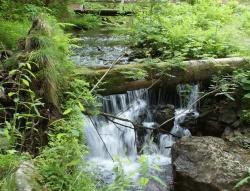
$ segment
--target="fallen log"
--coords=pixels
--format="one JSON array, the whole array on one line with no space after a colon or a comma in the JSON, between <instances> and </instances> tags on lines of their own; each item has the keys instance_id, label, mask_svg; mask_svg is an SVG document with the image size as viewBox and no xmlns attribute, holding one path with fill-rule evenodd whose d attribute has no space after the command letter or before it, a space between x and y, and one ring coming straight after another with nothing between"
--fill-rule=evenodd
<instances>
[{"instance_id":1,"label":"fallen log","mask_svg":"<svg viewBox=\"0 0 250 191\"><path fill-rule=\"evenodd\" d=\"M213 75L228 74L232 73L235 69L239 68L243 68L248 65L248 61L244 58L234 57L232 58L211 59L205 60L199 60L185 61L180 64L172 64L165 62L153 64L143 63L138 64L118 65L114 66L110 72L106 76L103 83L99 86L99 93L104 95L122 93L132 90L144 88L147 88L154 84L154 86L169 86L173 87L180 83L185 83L209 80ZM87 81L93 86L105 73L108 69L108 67L98 68L89 68L79 67L75 75L79 76ZM145 74L142 79L137 79L135 75L139 73Z\"/></svg>"},{"instance_id":2,"label":"fallen log","mask_svg":"<svg viewBox=\"0 0 250 191\"><path fill-rule=\"evenodd\" d=\"M135 14L131 11L123 11L112 9L104 9L100 10L88 9L74 9L75 13L80 14L90 14L104 16L129 16Z\"/></svg>"}]
</instances>

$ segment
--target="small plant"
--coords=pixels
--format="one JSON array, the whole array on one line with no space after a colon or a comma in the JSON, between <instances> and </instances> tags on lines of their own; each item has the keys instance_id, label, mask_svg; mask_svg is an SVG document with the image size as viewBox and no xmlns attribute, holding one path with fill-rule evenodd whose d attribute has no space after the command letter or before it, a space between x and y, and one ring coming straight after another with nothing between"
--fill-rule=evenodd
<instances>
[{"instance_id":1,"label":"small plant","mask_svg":"<svg viewBox=\"0 0 250 191\"><path fill-rule=\"evenodd\" d=\"M237 189L249 183L250 179L250 168L248 169L248 173L247 177L238 182L235 186L236 190Z\"/></svg>"},{"instance_id":2,"label":"small plant","mask_svg":"<svg viewBox=\"0 0 250 191\"><path fill-rule=\"evenodd\" d=\"M35 74L31 72L31 66L28 62L26 63L20 63L18 69L14 69L9 72L9 78L4 81L0 83L3 90L8 96L12 101L12 107L8 108L2 108L5 112L4 133L8 141L10 149L13 148L18 148L21 150L32 150L34 145L36 141L36 136L38 131L37 126L39 124L40 120L44 118L39 112L44 105L41 101L41 99L37 98L35 93L32 89L32 81L36 78ZM12 111L13 115L11 117L7 111ZM26 147L28 142L29 147Z\"/></svg>"},{"instance_id":3,"label":"small plant","mask_svg":"<svg viewBox=\"0 0 250 191\"><path fill-rule=\"evenodd\" d=\"M134 184L132 180L132 178L133 174L127 175L129 174L125 174L123 167L124 169L124 167L121 161L119 160L118 160L116 165L114 166L113 170L115 174L115 179L113 183L109 185L108 186L106 190L109 191L124 191L128 190L132 188Z\"/></svg>"}]
</instances>

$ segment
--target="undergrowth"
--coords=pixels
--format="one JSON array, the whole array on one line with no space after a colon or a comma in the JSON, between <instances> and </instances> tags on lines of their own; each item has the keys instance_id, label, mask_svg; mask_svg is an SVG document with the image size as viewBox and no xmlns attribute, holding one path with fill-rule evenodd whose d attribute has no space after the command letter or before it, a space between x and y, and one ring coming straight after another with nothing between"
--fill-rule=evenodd
<instances>
[{"instance_id":1,"label":"undergrowth","mask_svg":"<svg viewBox=\"0 0 250 191\"><path fill-rule=\"evenodd\" d=\"M201 0L193 4L185 3L187 2L177 3L155 3L146 9L142 9L137 15L133 27L132 39L135 43L134 46L142 48L152 57L160 57L163 59L169 59L177 57L180 57L184 59L219 58L231 56L239 53L242 49L239 42L242 38L247 38L247 33L249 25L249 11L247 7L241 6L235 1L230 1L224 4L216 0Z\"/></svg>"}]
</instances>

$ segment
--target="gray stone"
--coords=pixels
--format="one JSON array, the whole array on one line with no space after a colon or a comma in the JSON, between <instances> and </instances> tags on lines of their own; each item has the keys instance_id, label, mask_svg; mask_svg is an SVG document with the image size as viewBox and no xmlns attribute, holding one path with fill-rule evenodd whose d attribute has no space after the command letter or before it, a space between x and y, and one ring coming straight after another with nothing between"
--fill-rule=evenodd
<instances>
[{"instance_id":1,"label":"gray stone","mask_svg":"<svg viewBox=\"0 0 250 191\"><path fill-rule=\"evenodd\" d=\"M7 138L4 133L4 129L0 128L0 150L4 150L8 148L8 142Z\"/></svg>"},{"instance_id":2,"label":"gray stone","mask_svg":"<svg viewBox=\"0 0 250 191\"><path fill-rule=\"evenodd\" d=\"M222 139L213 137L185 137L179 141L173 146L172 151L173 163L175 171L175 175L174 179L175 185L175 191L232 191L237 182L246 176L248 168L250 165L250 152L248 151L233 145L230 145ZM250 185L249 185L239 190L250 191Z\"/></svg>"},{"instance_id":3,"label":"gray stone","mask_svg":"<svg viewBox=\"0 0 250 191\"><path fill-rule=\"evenodd\" d=\"M42 191L42 189L38 182L39 175L38 175L34 166L32 162L30 161L25 161L21 163L15 174L16 185L17 191Z\"/></svg>"}]
</instances>

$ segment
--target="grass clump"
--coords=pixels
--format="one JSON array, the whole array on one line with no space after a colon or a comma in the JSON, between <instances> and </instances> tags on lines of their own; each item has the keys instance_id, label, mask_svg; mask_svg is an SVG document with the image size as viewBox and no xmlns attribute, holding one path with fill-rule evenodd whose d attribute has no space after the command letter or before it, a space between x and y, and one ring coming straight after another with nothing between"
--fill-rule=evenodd
<instances>
[{"instance_id":1,"label":"grass clump","mask_svg":"<svg viewBox=\"0 0 250 191\"><path fill-rule=\"evenodd\" d=\"M27 21L27 20L19 22L20 21L12 21L4 20L0 19L0 49L15 49L18 41L21 37L24 37L27 33L30 27L30 22Z\"/></svg>"}]
</instances>

